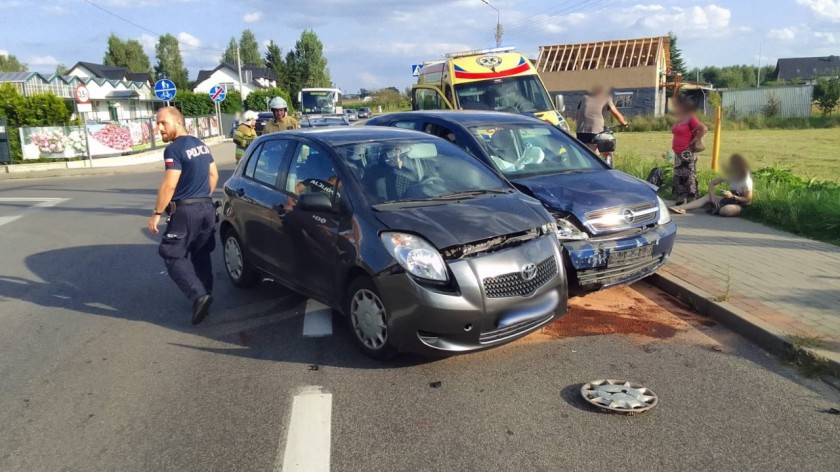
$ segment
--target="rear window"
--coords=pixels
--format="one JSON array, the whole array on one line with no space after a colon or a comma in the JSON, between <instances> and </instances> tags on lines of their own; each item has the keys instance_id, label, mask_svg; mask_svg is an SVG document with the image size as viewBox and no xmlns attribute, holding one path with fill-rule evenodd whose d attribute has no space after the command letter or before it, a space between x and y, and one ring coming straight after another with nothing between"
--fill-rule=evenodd
<instances>
[{"instance_id":1,"label":"rear window","mask_svg":"<svg viewBox=\"0 0 840 472\"><path fill-rule=\"evenodd\" d=\"M342 145L337 150L360 183L368 200L373 204L421 200L462 192L482 190L508 190L509 185L489 169L452 144L434 139L393 140Z\"/></svg>"}]
</instances>

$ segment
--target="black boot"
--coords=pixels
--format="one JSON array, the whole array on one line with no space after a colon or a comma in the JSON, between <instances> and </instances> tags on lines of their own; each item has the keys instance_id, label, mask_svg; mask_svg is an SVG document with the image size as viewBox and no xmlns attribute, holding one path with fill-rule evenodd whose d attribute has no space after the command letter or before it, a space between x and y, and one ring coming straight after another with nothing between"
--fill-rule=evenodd
<instances>
[{"instance_id":1,"label":"black boot","mask_svg":"<svg viewBox=\"0 0 840 472\"><path fill-rule=\"evenodd\" d=\"M200 297L196 299L193 303L193 307L192 324L196 325L202 322L206 317L209 313L209 309L213 301L213 297L208 294Z\"/></svg>"}]
</instances>

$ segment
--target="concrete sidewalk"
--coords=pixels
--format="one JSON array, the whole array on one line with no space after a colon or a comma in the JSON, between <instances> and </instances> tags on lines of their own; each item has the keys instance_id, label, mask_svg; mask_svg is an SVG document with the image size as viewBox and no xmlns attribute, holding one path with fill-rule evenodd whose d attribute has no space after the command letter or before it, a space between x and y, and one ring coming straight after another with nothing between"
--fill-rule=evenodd
<instances>
[{"instance_id":1,"label":"concrete sidewalk","mask_svg":"<svg viewBox=\"0 0 840 472\"><path fill-rule=\"evenodd\" d=\"M707 304L706 310L745 335L771 350L805 348L809 355L824 358L836 373L840 368L840 247L799 237L740 218L724 218L707 215L701 211L673 217L678 226L678 237L671 259L652 282L683 298L693 298L692 304Z\"/></svg>"}]
</instances>

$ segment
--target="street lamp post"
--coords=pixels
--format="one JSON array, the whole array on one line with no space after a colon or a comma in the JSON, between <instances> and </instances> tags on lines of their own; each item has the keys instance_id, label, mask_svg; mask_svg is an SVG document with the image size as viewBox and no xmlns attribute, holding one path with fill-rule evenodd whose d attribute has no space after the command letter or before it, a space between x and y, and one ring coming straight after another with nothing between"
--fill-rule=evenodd
<instances>
[{"instance_id":1,"label":"street lamp post","mask_svg":"<svg viewBox=\"0 0 840 472\"><path fill-rule=\"evenodd\" d=\"M502 27L500 21L500 12L498 8L489 3L489 0L480 0L484 3L495 10L497 13L497 22L495 35L496 41L496 46L501 48L502 44Z\"/></svg>"}]
</instances>

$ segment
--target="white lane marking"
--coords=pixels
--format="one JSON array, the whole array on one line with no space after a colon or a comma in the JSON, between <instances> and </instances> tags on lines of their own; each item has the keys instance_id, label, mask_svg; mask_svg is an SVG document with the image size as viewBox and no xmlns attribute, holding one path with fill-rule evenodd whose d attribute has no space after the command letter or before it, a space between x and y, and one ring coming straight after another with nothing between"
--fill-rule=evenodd
<instances>
[{"instance_id":1,"label":"white lane marking","mask_svg":"<svg viewBox=\"0 0 840 472\"><path fill-rule=\"evenodd\" d=\"M16 202L39 202L36 204L30 206L23 210L24 212L30 208L45 208L57 205L68 200L67 198L39 198L17 197L10 197L6 198L0 198L0 203L7 202L13 203ZM0 217L0 226L10 223L22 217L24 215L22 214Z\"/></svg>"},{"instance_id":2,"label":"white lane marking","mask_svg":"<svg viewBox=\"0 0 840 472\"><path fill-rule=\"evenodd\" d=\"M332 335L332 311L329 307L311 299L307 299L303 328L303 337L322 337Z\"/></svg>"},{"instance_id":3,"label":"white lane marking","mask_svg":"<svg viewBox=\"0 0 840 472\"><path fill-rule=\"evenodd\" d=\"M278 452L274 470L285 472L330 472L331 420L332 395L323 391L322 387L314 386L305 387L299 394L294 397L289 425L284 449L282 443L278 446ZM282 463L280 454L283 449Z\"/></svg>"}]
</instances>

